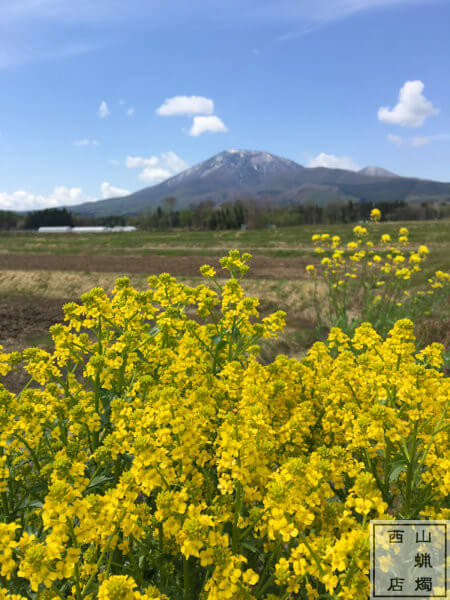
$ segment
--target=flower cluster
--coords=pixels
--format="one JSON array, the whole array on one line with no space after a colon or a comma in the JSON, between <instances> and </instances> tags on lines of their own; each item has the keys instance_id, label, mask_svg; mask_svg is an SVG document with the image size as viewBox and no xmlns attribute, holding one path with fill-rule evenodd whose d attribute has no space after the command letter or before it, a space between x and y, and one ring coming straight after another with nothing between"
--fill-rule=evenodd
<instances>
[{"instance_id":1,"label":"flower cluster","mask_svg":"<svg viewBox=\"0 0 450 600\"><path fill-rule=\"evenodd\" d=\"M376 208L373 208L370 214L370 219L371 221L376 223L380 221L382 215L380 210Z\"/></svg>"},{"instance_id":2,"label":"flower cluster","mask_svg":"<svg viewBox=\"0 0 450 600\"><path fill-rule=\"evenodd\" d=\"M349 334L363 321L368 321L374 324L379 331L386 332L399 317L408 316L414 319L417 315L429 312L429 307L425 307L424 300L439 302L438 289L443 291L449 285L450 275L438 270L434 276L428 279L428 288L424 290L415 283L429 253L428 246L422 245L414 249L410 248L408 228L401 227L395 240L388 234L378 234L378 225L370 231L359 224L353 228L354 239L344 245L339 236L332 236L326 233L313 235L312 239L317 255L322 256L320 268L308 264L306 271L313 278L316 285L320 279L326 283L328 302L319 301L316 289L315 302L319 324L324 320L328 326L335 325L343 328ZM376 224L381 217L381 212L374 208L371 214L371 221ZM437 298L429 298L435 294Z\"/></svg>"},{"instance_id":3,"label":"flower cluster","mask_svg":"<svg viewBox=\"0 0 450 600\"><path fill-rule=\"evenodd\" d=\"M339 329L332 329L326 343L316 343L301 361L280 356L266 366L257 361L258 339L276 336L285 319L281 312L259 320L257 299L245 297L239 282L249 257L233 252L221 263L232 275L224 284L219 284L211 267L202 268L207 282L192 289L167 274L149 278L149 291L137 292L125 277L118 280L111 298L99 287L84 295L81 303L65 305L66 324L52 326L53 352L29 348L22 356L1 354L2 373L21 365L30 376L30 384L17 396L0 388L0 595L1 599L136 600L281 600L291 597L349 599L369 596L369 518L449 518L443 507L450 486L445 421L449 387L442 373L442 347L436 344L416 353L412 322L401 319L384 339L366 322L350 337Z\"/></svg>"}]
</instances>

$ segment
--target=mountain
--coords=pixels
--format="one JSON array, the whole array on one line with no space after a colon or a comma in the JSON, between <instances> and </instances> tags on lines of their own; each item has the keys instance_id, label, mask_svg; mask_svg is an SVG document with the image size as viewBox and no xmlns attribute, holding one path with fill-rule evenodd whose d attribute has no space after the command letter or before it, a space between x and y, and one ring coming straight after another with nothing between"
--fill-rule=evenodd
<instances>
[{"instance_id":1,"label":"mountain","mask_svg":"<svg viewBox=\"0 0 450 600\"><path fill-rule=\"evenodd\" d=\"M288 159L278 157L269 153L244 150L227 150L193 167L186 170L166 181L173 187L181 184L185 185L186 181L196 179L214 183L225 187L229 186L250 187L263 184L272 177L301 171L305 168Z\"/></svg>"},{"instance_id":2,"label":"mountain","mask_svg":"<svg viewBox=\"0 0 450 600\"><path fill-rule=\"evenodd\" d=\"M264 152L244 150L227 150L156 185L148 187L126 196L86 203L70 207L73 213L95 216L148 214L162 204L165 198L172 196L176 198L175 210L181 210L205 201L210 201L217 205L227 201L252 199L260 203L285 204L297 204L312 203L323 205L332 202L350 200L379 202L383 201L392 202L414 198L443 196L450 199L450 184L399 177L378 167L367 167L358 172L320 167L316 168L306 168L293 161Z\"/></svg>"},{"instance_id":3,"label":"mountain","mask_svg":"<svg viewBox=\"0 0 450 600\"><path fill-rule=\"evenodd\" d=\"M155 209L167 196L175 196L177 200L176 209L186 208L191 204L211 199L215 204L245 196L253 195L254 191L268 188L275 178L282 178L305 169L293 161L275 156L269 153L240 150L230 150L221 153L186 170L156 185L142 189L128 196L82 204L72 208L74 212L87 215L104 216L108 214L137 214Z\"/></svg>"},{"instance_id":4,"label":"mountain","mask_svg":"<svg viewBox=\"0 0 450 600\"><path fill-rule=\"evenodd\" d=\"M395 177L399 177L399 176L383 168L376 166L368 166L358 171L358 173L365 175L377 177L386 177L390 178Z\"/></svg>"}]
</instances>

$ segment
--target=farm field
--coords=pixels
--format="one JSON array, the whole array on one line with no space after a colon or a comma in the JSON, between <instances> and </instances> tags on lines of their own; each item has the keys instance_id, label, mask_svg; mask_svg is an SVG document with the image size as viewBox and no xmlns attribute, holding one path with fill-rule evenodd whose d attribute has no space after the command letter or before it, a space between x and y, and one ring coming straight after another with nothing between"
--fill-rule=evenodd
<instances>
[{"instance_id":1,"label":"farm field","mask_svg":"<svg viewBox=\"0 0 450 600\"><path fill-rule=\"evenodd\" d=\"M223 250L237 248L266 256L296 256L302 253L311 253L311 235L329 232L341 236L344 242L351 240L354 224L336 224L334 225L309 225L258 230L197 231L148 232L144 231L96 234L48 234L4 232L0 235L0 253L27 254L57 254L132 255L161 254L166 256L177 255L183 256L189 253L198 256L222 256ZM392 234L402 226L409 227L411 242L441 245L449 244L450 220L434 221L386 222L380 224L384 233Z\"/></svg>"},{"instance_id":2,"label":"farm field","mask_svg":"<svg viewBox=\"0 0 450 600\"><path fill-rule=\"evenodd\" d=\"M252 253L250 270L244 281L244 287L249 294L260 297L263 315L279 308L287 312L287 329L276 345L276 350L292 356L301 356L317 337L311 299L311 283L305 270L306 265L320 263L311 241L312 234L328 232L332 235L339 235L345 243L351 239L354 224L339 224L258 230L205 232L141 232L85 235L71 234L2 233L0 237L0 343L8 349L19 349L31 344L47 346L49 326L62 318L62 305L69 300L77 300L81 294L98 285L110 292L117 277L129 274L132 285L141 290L147 289L147 276L167 272L189 284L196 285L202 281L199 270L204 263L212 264L220 273L219 258L233 248ZM385 233L393 234L403 226L409 228L411 248L426 243L431 251L419 279L423 281L437 269L448 270L450 251L450 221L383 223L376 225ZM443 308L442 313L425 317L418 327L423 329L424 341L448 341L449 320Z\"/></svg>"}]
</instances>

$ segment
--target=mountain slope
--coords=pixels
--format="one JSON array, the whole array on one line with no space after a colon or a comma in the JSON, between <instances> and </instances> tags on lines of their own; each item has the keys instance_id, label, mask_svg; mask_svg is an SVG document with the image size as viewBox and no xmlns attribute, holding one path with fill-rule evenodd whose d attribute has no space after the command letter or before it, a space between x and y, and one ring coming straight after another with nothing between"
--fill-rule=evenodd
<instances>
[{"instance_id":1,"label":"mountain slope","mask_svg":"<svg viewBox=\"0 0 450 600\"><path fill-rule=\"evenodd\" d=\"M450 184L398 177L379 167L368 167L358 172L324 168L306 168L292 161L263 152L238 150L230 150L221 153L156 185L145 188L127 196L92 202L70 207L72 211L80 214L96 216L145 214L154 211L169 195L176 198L176 209L181 210L204 201L210 201L217 204L227 201L253 199L262 202L270 201L277 204L313 202L324 204L351 197L356 200L388 201L407 200L408 196L450 195Z\"/></svg>"},{"instance_id":2,"label":"mountain slope","mask_svg":"<svg viewBox=\"0 0 450 600\"><path fill-rule=\"evenodd\" d=\"M365 175L377 177L386 177L390 178L395 177L399 177L399 176L383 168L376 166L368 166L358 171L358 173Z\"/></svg>"}]
</instances>

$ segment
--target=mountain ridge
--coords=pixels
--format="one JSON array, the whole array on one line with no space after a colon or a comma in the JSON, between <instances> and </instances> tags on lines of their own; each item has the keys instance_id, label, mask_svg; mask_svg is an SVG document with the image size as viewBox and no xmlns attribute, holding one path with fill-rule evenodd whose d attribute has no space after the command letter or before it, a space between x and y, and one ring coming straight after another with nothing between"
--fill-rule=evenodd
<instances>
[{"instance_id":1,"label":"mountain ridge","mask_svg":"<svg viewBox=\"0 0 450 600\"><path fill-rule=\"evenodd\" d=\"M274 204L301 204L311 202L322 204L351 199L357 201L383 201L392 202L422 195L448 195L450 200L450 184L410 178L403 178L380 167L369 166L357 171L321 167L307 168L287 158L282 158L267 152L235 149L223 151L158 184L144 188L128 195L67 207L73 212L84 215L95 216L148 214L156 209L169 195L176 198L176 209L181 210L208 200L216 205L228 201L251 199Z\"/></svg>"},{"instance_id":2,"label":"mountain ridge","mask_svg":"<svg viewBox=\"0 0 450 600\"><path fill-rule=\"evenodd\" d=\"M370 176L381 177L398 177L400 176L388 170L377 166L371 165L363 168L358 171L358 173Z\"/></svg>"}]
</instances>

